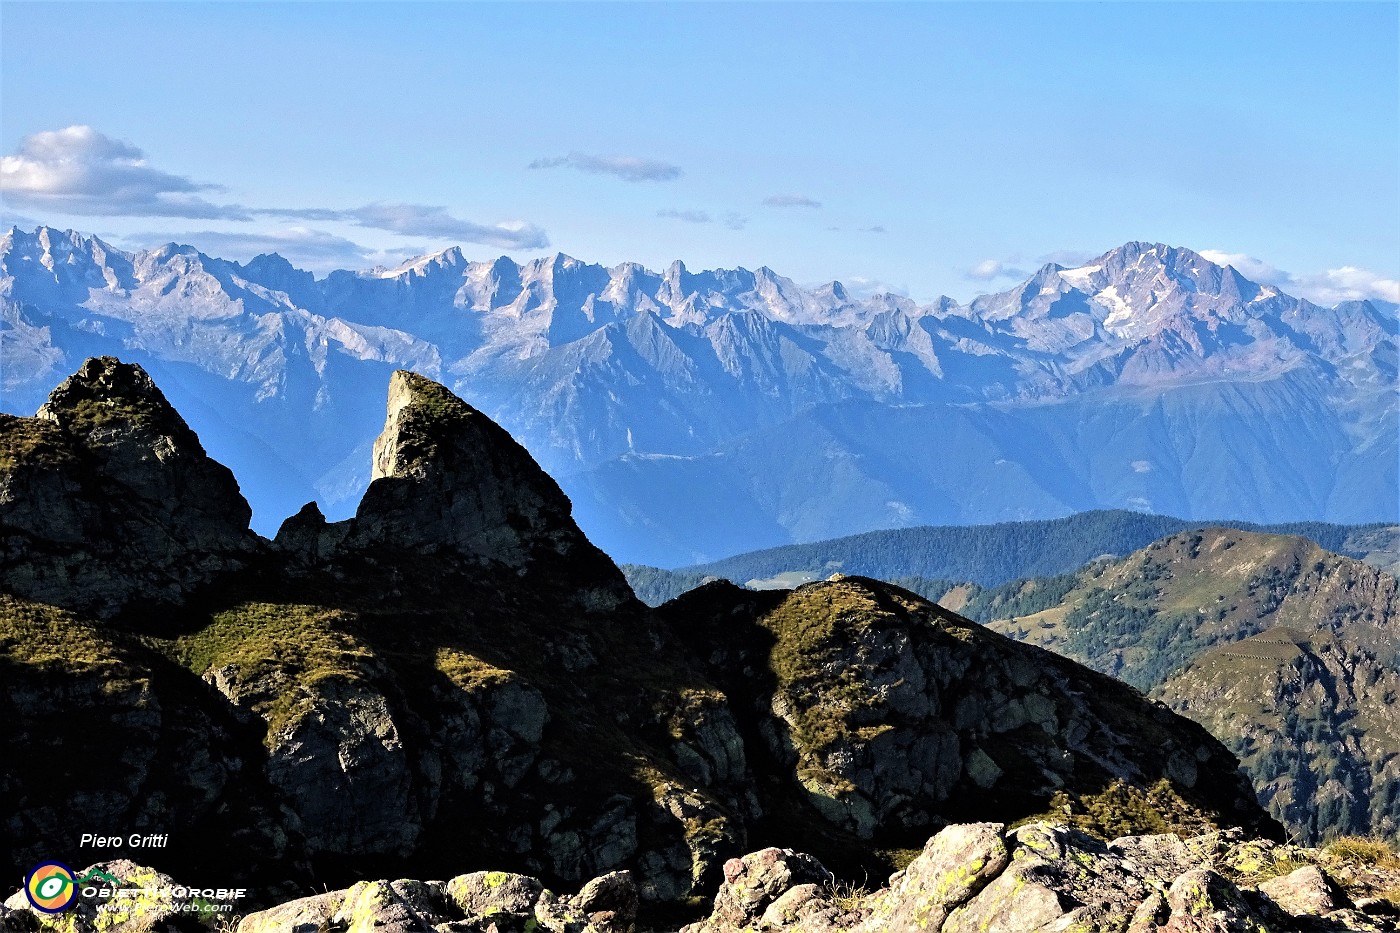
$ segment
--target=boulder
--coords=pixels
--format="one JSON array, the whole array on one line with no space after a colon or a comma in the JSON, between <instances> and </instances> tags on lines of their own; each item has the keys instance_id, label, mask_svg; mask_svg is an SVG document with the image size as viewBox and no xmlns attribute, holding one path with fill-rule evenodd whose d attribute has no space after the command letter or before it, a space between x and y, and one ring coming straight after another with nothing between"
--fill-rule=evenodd
<instances>
[{"instance_id":1,"label":"boulder","mask_svg":"<svg viewBox=\"0 0 1400 933\"><path fill-rule=\"evenodd\" d=\"M724 880L714 902L714 909L708 920L687 928L695 933L744 929L759 920L773 903L795 886L807 884L826 885L832 882L832 875L811 855L774 847L726 861L723 868Z\"/></svg>"},{"instance_id":2,"label":"boulder","mask_svg":"<svg viewBox=\"0 0 1400 933\"><path fill-rule=\"evenodd\" d=\"M236 933L322 933L344 903L346 891L332 891L291 901L266 910L255 912L244 916L237 927Z\"/></svg>"},{"instance_id":3,"label":"boulder","mask_svg":"<svg viewBox=\"0 0 1400 933\"><path fill-rule=\"evenodd\" d=\"M1335 888L1321 869L1314 865L1308 865L1297 869L1288 874L1265 881L1258 885L1258 890L1289 914L1296 917L1327 914L1345 906L1339 898Z\"/></svg>"},{"instance_id":4,"label":"boulder","mask_svg":"<svg viewBox=\"0 0 1400 933\"><path fill-rule=\"evenodd\" d=\"M1005 827L1000 824L983 823L948 826L929 840L922 851L878 898L872 898L872 914L863 930L870 931L889 929L924 929L939 930L952 912L969 901L1005 869L1010 858L1010 851L1003 835Z\"/></svg>"}]
</instances>

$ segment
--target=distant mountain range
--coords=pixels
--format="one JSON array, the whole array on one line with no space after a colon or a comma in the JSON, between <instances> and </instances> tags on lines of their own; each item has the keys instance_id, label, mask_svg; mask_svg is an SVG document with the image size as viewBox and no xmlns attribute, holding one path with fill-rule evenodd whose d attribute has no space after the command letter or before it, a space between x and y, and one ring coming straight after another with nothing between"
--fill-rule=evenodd
<instances>
[{"instance_id":1,"label":"distant mountain range","mask_svg":"<svg viewBox=\"0 0 1400 933\"><path fill-rule=\"evenodd\" d=\"M528 262L470 262L455 248L387 270L333 273L319 280L274 254L235 264L177 245L130 254L83 234L41 228L0 237L0 383L5 411L29 414L56 380L84 357L111 352L139 362L161 381L214 455L235 468L264 533L314 497L332 519L349 513L368 481L367 452L381 420L379 391L391 370L403 367L443 381L512 431L569 492L584 531L617 559L672 567L762 547L890 527L1049 518L1102 507L1254 521L1391 521L1400 513L1396 417L1397 329L1394 307L1351 301L1328 310L1256 283L1189 250L1134 241L1075 269L1048 264L1019 287L961 305L946 297L925 305L891 294L857 298L838 282L805 289L766 268L690 272L678 261L659 274L628 262L608 269L560 255Z\"/></svg>"}]
</instances>

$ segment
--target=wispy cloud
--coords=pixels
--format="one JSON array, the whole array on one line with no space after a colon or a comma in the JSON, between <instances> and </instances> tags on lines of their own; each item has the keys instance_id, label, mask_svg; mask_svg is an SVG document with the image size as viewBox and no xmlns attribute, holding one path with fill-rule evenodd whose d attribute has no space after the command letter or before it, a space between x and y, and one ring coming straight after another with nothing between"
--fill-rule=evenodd
<instances>
[{"instance_id":1,"label":"wispy cloud","mask_svg":"<svg viewBox=\"0 0 1400 933\"><path fill-rule=\"evenodd\" d=\"M822 202L801 194L773 194L761 202L768 207L780 208L795 207L813 209L818 209L822 208Z\"/></svg>"},{"instance_id":2,"label":"wispy cloud","mask_svg":"<svg viewBox=\"0 0 1400 933\"><path fill-rule=\"evenodd\" d=\"M565 156L536 159L527 166L531 169L546 169L560 167L570 167L587 173L613 175L629 182L668 181L680 178L684 171L678 166L661 160L629 155L596 155L574 151Z\"/></svg>"},{"instance_id":3,"label":"wispy cloud","mask_svg":"<svg viewBox=\"0 0 1400 933\"><path fill-rule=\"evenodd\" d=\"M716 217L704 210L684 210L667 208L656 211L658 217L678 220L689 223L700 224L709 224L717 221L729 229L734 230L744 229L748 222L748 218L734 211L728 211Z\"/></svg>"},{"instance_id":4,"label":"wispy cloud","mask_svg":"<svg viewBox=\"0 0 1400 933\"><path fill-rule=\"evenodd\" d=\"M392 250L376 250L328 232L302 227L290 227L266 232L197 231L193 232L147 232L121 237L123 243L133 248L145 248L172 241L194 246L204 253L221 258L244 262L260 254L277 253L298 267L317 272L326 272L340 268L364 268L380 265L393 265L429 251L421 246Z\"/></svg>"},{"instance_id":5,"label":"wispy cloud","mask_svg":"<svg viewBox=\"0 0 1400 933\"><path fill-rule=\"evenodd\" d=\"M860 228L861 232L880 234L883 234L887 232L885 227L881 225L876 225L867 227Z\"/></svg>"},{"instance_id":6,"label":"wispy cloud","mask_svg":"<svg viewBox=\"0 0 1400 933\"><path fill-rule=\"evenodd\" d=\"M1313 273L1291 273L1246 254L1207 249L1199 251L1203 257L1219 265L1231 265L1245 277L1257 282L1275 286L1287 293L1327 307L1349 300L1377 300L1400 304L1400 280L1359 267L1348 265Z\"/></svg>"},{"instance_id":7,"label":"wispy cloud","mask_svg":"<svg viewBox=\"0 0 1400 933\"><path fill-rule=\"evenodd\" d=\"M544 230L532 224L516 221L487 225L455 217L443 207L402 203L379 202L352 209L296 208L255 208L251 213L285 219L318 222L336 221L411 236L459 240L511 249L534 249L548 246L549 242Z\"/></svg>"},{"instance_id":8,"label":"wispy cloud","mask_svg":"<svg viewBox=\"0 0 1400 933\"><path fill-rule=\"evenodd\" d=\"M0 188L10 206L71 214L110 216L175 218L247 222L263 217L310 223L338 222L410 236L457 240L509 249L539 249L550 244L542 228L520 220L487 225L457 217L441 206L380 202L349 209L314 207L253 207L213 203L196 193L222 190L221 186L200 183L150 166L143 151L130 143L107 136L88 125L79 125L25 136L14 154L0 157ZM249 233L250 238L275 234Z\"/></svg>"},{"instance_id":9,"label":"wispy cloud","mask_svg":"<svg viewBox=\"0 0 1400 933\"><path fill-rule=\"evenodd\" d=\"M1022 269L1015 267L996 259L986 259L964 271L964 277L979 281L990 281L1001 278L1020 279L1029 277L1029 273Z\"/></svg>"},{"instance_id":10,"label":"wispy cloud","mask_svg":"<svg viewBox=\"0 0 1400 933\"><path fill-rule=\"evenodd\" d=\"M688 223L701 224L707 224L712 222L713 218L706 211L696 210L661 209L657 211L657 217L680 220Z\"/></svg>"},{"instance_id":11,"label":"wispy cloud","mask_svg":"<svg viewBox=\"0 0 1400 933\"><path fill-rule=\"evenodd\" d=\"M196 219L250 220L248 211L236 205L217 205L196 194L220 189L215 185L197 183L188 178L150 167L141 148L105 135L90 126L76 125L58 130L38 132L23 138L15 154L0 156L0 188L11 205L80 215L176 217Z\"/></svg>"},{"instance_id":12,"label":"wispy cloud","mask_svg":"<svg viewBox=\"0 0 1400 933\"><path fill-rule=\"evenodd\" d=\"M549 243L544 231L537 226L519 221L485 225L453 217L442 207L397 203L376 203L344 212L346 218L360 226L384 230L405 235L457 239L505 248L528 249L547 247Z\"/></svg>"}]
</instances>

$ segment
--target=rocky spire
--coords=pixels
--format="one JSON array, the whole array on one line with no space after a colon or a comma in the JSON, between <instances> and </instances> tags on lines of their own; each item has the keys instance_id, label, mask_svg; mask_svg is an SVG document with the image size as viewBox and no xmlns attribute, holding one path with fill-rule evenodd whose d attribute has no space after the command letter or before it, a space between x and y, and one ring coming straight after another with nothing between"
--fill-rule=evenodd
<instances>
[{"instance_id":1,"label":"rocky spire","mask_svg":"<svg viewBox=\"0 0 1400 933\"><path fill-rule=\"evenodd\" d=\"M195 435L141 367L109 357L88 359L79 371L56 388L34 418L0 417L0 558L6 592L105 616L116 615L131 602L178 602L192 590L239 566L257 549L257 538L249 530L251 511L230 471L208 457Z\"/></svg>"},{"instance_id":2,"label":"rocky spire","mask_svg":"<svg viewBox=\"0 0 1400 933\"><path fill-rule=\"evenodd\" d=\"M312 540L320 554L336 558L368 559L377 564L420 564L427 557L437 572L473 566L503 565L519 573L544 570L566 576L609 607L632 598L624 579L609 559L589 542L572 518L570 501L558 486L505 430L436 382L408 371L397 371L390 379L386 423L373 448L372 481L352 521L323 526L305 509L279 532L278 545L303 551ZM316 563L303 553L303 563Z\"/></svg>"}]
</instances>

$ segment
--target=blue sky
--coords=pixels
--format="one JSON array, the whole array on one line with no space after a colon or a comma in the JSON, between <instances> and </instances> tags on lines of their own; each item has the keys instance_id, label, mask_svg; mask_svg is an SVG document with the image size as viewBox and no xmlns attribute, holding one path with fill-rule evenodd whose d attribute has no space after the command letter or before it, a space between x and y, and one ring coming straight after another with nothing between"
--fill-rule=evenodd
<instances>
[{"instance_id":1,"label":"blue sky","mask_svg":"<svg viewBox=\"0 0 1400 933\"><path fill-rule=\"evenodd\" d=\"M7 217L93 231L133 247L176 238L237 260L274 246L304 267L363 266L460 243L471 257L529 257L559 250L590 261L768 266L805 284L837 278L857 288L894 288L920 299L1001 289L1046 259L1094 255L1130 239L1158 240L1229 256L1245 271L1321 300L1365 294L1394 299L1400 272L1400 28L1396 3L752 4L34 4L5 2L0 10L0 136Z\"/></svg>"}]
</instances>

